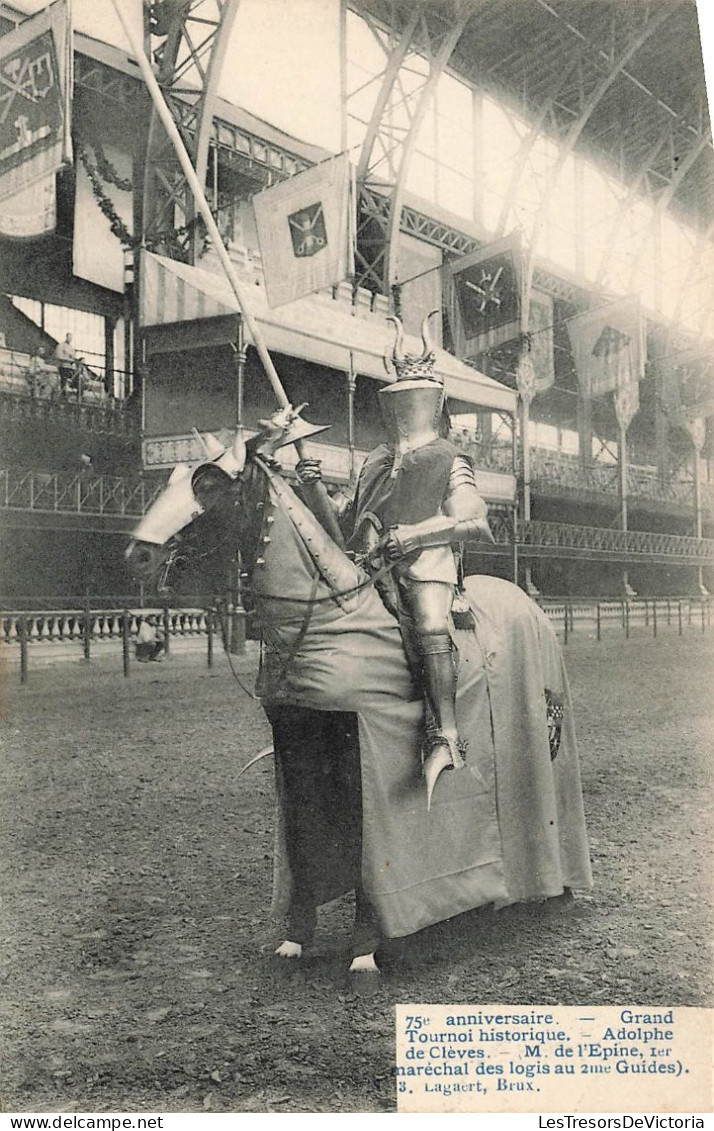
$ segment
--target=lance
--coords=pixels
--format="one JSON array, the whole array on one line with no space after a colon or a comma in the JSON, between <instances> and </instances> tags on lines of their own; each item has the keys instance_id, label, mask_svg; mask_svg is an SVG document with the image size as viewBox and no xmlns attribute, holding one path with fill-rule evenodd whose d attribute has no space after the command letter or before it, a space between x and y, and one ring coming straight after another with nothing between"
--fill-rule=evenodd
<instances>
[{"instance_id":1,"label":"lance","mask_svg":"<svg viewBox=\"0 0 714 1131\"><path fill-rule=\"evenodd\" d=\"M113 0L113 4L138 64L159 117L174 147L182 169L192 192L195 203L211 238L226 276L235 296L238 306L281 409L292 408L246 298L246 292L240 283L185 145L140 42L129 22L121 0ZM303 490L311 497L313 510L330 535L341 547L344 543L340 527L323 485L319 483L303 484ZM292 442L301 458L305 458L308 453L303 441L296 437Z\"/></svg>"},{"instance_id":2,"label":"lance","mask_svg":"<svg viewBox=\"0 0 714 1131\"><path fill-rule=\"evenodd\" d=\"M246 293L239 281L206 198L205 194L182 138L140 42L129 22L122 0L113 0L113 5L135 56L157 112L174 147L185 177L191 189L196 206L205 224L235 297L244 320L280 407L287 408L291 406L246 298ZM300 441L295 441L298 452L302 455Z\"/></svg>"}]
</instances>

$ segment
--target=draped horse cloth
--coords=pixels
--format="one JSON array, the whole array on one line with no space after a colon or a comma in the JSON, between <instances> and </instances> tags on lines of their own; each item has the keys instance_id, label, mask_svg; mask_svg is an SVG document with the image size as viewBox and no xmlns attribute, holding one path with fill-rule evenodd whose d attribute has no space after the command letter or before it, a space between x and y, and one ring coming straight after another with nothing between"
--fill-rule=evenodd
<instances>
[{"instance_id":1,"label":"draped horse cloth","mask_svg":"<svg viewBox=\"0 0 714 1131\"><path fill-rule=\"evenodd\" d=\"M441 774L428 812L424 780L420 775L419 750L423 732L423 702L407 667L396 620L388 614L372 587L363 589L341 610L332 601L318 604L293 656L280 673L280 705L266 704L268 712L285 710L282 731L289 747L290 705L303 709L292 718L303 725L299 767L278 761L278 813L273 908L285 913L299 877L292 873L306 867L318 904L354 886L354 858L361 850L361 881L386 937L398 937L487 903L501 904L560 895L566 887L584 889L592 884L571 703L560 646L546 615L515 585L492 576L467 577L466 591L476 630L454 631L459 654L457 711L460 735L468 742L466 769ZM297 596L295 579L316 563L311 547L319 536L316 526L296 537L294 521L309 523L300 504L289 514L275 497L270 541L280 550L267 557L257 590ZM335 730L332 743L313 712L355 712L358 724L360 761L356 791ZM551 759L545 691L564 703L560 748ZM361 828L352 799L361 793ZM287 839L297 833L301 842L298 855Z\"/></svg>"}]
</instances>

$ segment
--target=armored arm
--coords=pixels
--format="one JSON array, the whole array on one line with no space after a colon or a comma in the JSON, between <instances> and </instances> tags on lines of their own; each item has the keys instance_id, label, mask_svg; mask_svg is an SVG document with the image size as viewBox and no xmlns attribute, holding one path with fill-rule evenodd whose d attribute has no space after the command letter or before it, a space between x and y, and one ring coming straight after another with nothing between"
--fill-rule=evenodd
<instances>
[{"instance_id":1,"label":"armored arm","mask_svg":"<svg viewBox=\"0 0 714 1131\"><path fill-rule=\"evenodd\" d=\"M466 457L457 455L452 466L441 514L412 525L400 524L390 530L383 543L384 552L390 560L396 560L415 551L430 547L482 541L494 542L488 523L486 506L477 489L473 469Z\"/></svg>"},{"instance_id":2,"label":"armored arm","mask_svg":"<svg viewBox=\"0 0 714 1131\"><path fill-rule=\"evenodd\" d=\"M340 547L344 548L345 542L342 527L350 505L350 500L340 492L336 498L329 494L322 480L321 461L310 456L300 460L296 467L296 475L302 490L302 498L321 524Z\"/></svg>"}]
</instances>

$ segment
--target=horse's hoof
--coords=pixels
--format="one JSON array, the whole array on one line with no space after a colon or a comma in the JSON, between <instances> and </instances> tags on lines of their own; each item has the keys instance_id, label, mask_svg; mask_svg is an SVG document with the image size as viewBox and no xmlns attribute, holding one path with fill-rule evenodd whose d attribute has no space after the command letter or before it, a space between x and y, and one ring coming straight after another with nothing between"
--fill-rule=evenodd
<instances>
[{"instance_id":1,"label":"horse's hoof","mask_svg":"<svg viewBox=\"0 0 714 1131\"><path fill-rule=\"evenodd\" d=\"M276 956L283 958L293 959L302 957L302 944L286 940L274 951Z\"/></svg>"},{"instance_id":2,"label":"horse's hoof","mask_svg":"<svg viewBox=\"0 0 714 1131\"><path fill-rule=\"evenodd\" d=\"M375 961L374 953L367 954L354 957L349 969L349 973L360 973L379 974L381 973Z\"/></svg>"}]
</instances>

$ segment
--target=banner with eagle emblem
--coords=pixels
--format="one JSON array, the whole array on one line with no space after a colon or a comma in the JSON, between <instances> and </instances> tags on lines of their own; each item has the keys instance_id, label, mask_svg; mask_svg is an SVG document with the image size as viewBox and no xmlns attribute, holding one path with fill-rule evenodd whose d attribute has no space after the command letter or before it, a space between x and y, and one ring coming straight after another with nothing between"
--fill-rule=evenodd
<instances>
[{"instance_id":1,"label":"banner with eagle emblem","mask_svg":"<svg viewBox=\"0 0 714 1131\"><path fill-rule=\"evenodd\" d=\"M270 307L279 306L343 281L354 274L354 198L352 170L347 154L340 154L258 194L252 199L263 266L266 293Z\"/></svg>"},{"instance_id":2,"label":"banner with eagle emblem","mask_svg":"<svg viewBox=\"0 0 714 1131\"><path fill-rule=\"evenodd\" d=\"M0 200L5 201L38 182L46 180L71 159L71 117L73 41L67 0L57 0L47 8L22 22L17 28L0 38Z\"/></svg>"},{"instance_id":3,"label":"banner with eagle emblem","mask_svg":"<svg viewBox=\"0 0 714 1131\"><path fill-rule=\"evenodd\" d=\"M645 324L638 297L627 297L572 318L567 323L577 375L584 397L593 398L613 392L618 421L626 430L639 407L639 383L644 377L646 354Z\"/></svg>"}]
</instances>

